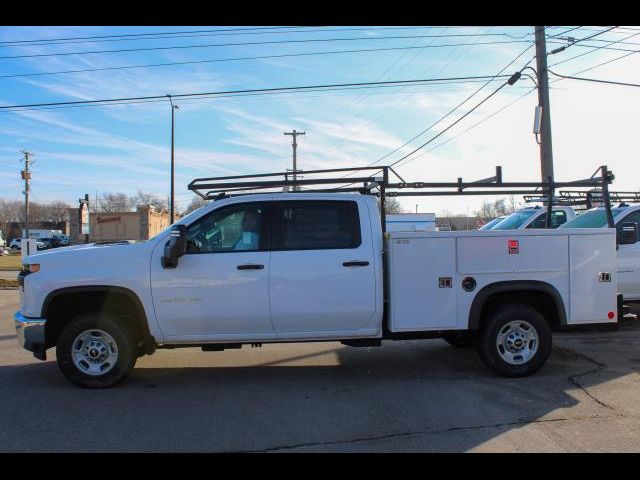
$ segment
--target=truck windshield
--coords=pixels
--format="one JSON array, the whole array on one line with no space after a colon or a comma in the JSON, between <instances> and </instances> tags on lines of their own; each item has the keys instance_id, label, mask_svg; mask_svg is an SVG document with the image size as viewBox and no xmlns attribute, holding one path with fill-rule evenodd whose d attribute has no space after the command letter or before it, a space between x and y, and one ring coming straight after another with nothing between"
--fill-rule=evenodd
<instances>
[{"instance_id":1,"label":"truck windshield","mask_svg":"<svg viewBox=\"0 0 640 480\"><path fill-rule=\"evenodd\" d=\"M606 226L607 222L605 210L602 207L597 209L591 210L579 215L574 219L559 227L560 228L602 228ZM612 208L612 214L614 219L626 209L624 208Z\"/></svg>"},{"instance_id":2,"label":"truck windshield","mask_svg":"<svg viewBox=\"0 0 640 480\"><path fill-rule=\"evenodd\" d=\"M493 226L490 230L502 230L517 229L521 226L535 213L540 210L522 210L524 211L515 212Z\"/></svg>"},{"instance_id":3,"label":"truck windshield","mask_svg":"<svg viewBox=\"0 0 640 480\"><path fill-rule=\"evenodd\" d=\"M494 226L501 221L507 217L502 216L504 217L499 217L492 220L481 227L477 230L483 231L486 230L490 230Z\"/></svg>"}]
</instances>

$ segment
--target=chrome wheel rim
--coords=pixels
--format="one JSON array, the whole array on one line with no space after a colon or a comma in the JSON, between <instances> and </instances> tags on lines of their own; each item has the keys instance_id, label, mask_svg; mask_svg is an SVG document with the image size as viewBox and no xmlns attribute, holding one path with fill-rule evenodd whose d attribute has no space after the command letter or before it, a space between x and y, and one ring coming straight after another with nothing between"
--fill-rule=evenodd
<instances>
[{"instance_id":1,"label":"chrome wheel rim","mask_svg":"<svg viewBox=\"0 0 640 480\"><path fill-rule=\"evenodd\" d=\"M118 356L118 351L116 341L107 333L98 329L92 329L80 333L75 339L72 345L72 356L75 366L82 372L88 375L95 376L103 375L110 371L116 364Z\"/></svg>"},{"instance_id":2,"label":"chrome wheel rim","mask_svg":"<svg viewBox=\"0 0 640 480\"><path fill-rule=\"evenodd\" d=\"M538 349L539 340L536 329L528 322L521 320L515 320L506 324L499 330L496 341L496 347L501 358L510 365L520 365L528 362L534 357Z\"/></svg>"}]
</instances>

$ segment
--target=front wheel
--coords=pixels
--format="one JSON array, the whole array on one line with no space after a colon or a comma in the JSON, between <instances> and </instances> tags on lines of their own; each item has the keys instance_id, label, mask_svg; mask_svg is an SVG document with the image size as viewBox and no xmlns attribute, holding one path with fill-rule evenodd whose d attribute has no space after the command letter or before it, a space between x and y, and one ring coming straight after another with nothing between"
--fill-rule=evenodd
<instances>
[{"instance_id":1,"label":"front wheel","mask_svg":"<svg viewBox=\"0 0 640 480\"><path fill-rule=\"evenodd\" d=\"M67 379L79 386L86 388L107 388L123 380L133 368L137 360L136 345L133 334L114 316L104 313L78 315L65 326L58 339L56 350L57 362L60 369Z\"/></svg>"},{"instance_id":2,"label":"front wheel","mask_svg":"<svg viewBox=\"0 0 640 480\"><path fill-rule=\"evenodd\" d=\"M501 376L510 377L519 377L531 375L543 366L550 354L552 346L552 335L549 325L543 316L535 309L525 304L507 304L493 311L486 320L478 347L481 358L488 367Z\"/></svg>"}]
</instances>

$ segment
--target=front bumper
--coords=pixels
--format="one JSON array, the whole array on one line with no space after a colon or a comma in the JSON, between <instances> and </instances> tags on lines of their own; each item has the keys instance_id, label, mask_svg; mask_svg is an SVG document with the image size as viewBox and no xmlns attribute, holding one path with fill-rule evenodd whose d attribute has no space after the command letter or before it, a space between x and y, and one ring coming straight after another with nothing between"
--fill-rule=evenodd
<instances>
[{"instance_id":1,"label":"front bumper","mask_svg":"<svg viewBox=\"0 0 640 480\"><path fill-rule=\"evenodd\" d=\"M18 337L18 341L21 346L27 350L33 352L34 356L41 360L46 360L45 328L46 318L28 318L23 316L19 310L14 315L14 323Z\"/></svg>"}]
</instances>

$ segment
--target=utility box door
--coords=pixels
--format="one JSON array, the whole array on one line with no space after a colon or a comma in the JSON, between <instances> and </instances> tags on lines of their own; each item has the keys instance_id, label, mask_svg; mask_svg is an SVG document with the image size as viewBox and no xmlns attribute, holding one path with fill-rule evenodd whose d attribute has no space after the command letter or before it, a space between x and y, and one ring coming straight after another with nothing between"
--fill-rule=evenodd
<instances>
[{"instance_id":1,"label":"utility box door","mask_svg":"<svg viewBox=\"0 0 640 480\"><path fill-rule=\"evenodd\" d=\"M390 327L391 331L423 331L456 328L456 285L458 281L455 270L455 238L416 237L404 238L398 233L391 233L387 243L387 250L389 254L389 301Z\"/></svg>"}]
</instances>

